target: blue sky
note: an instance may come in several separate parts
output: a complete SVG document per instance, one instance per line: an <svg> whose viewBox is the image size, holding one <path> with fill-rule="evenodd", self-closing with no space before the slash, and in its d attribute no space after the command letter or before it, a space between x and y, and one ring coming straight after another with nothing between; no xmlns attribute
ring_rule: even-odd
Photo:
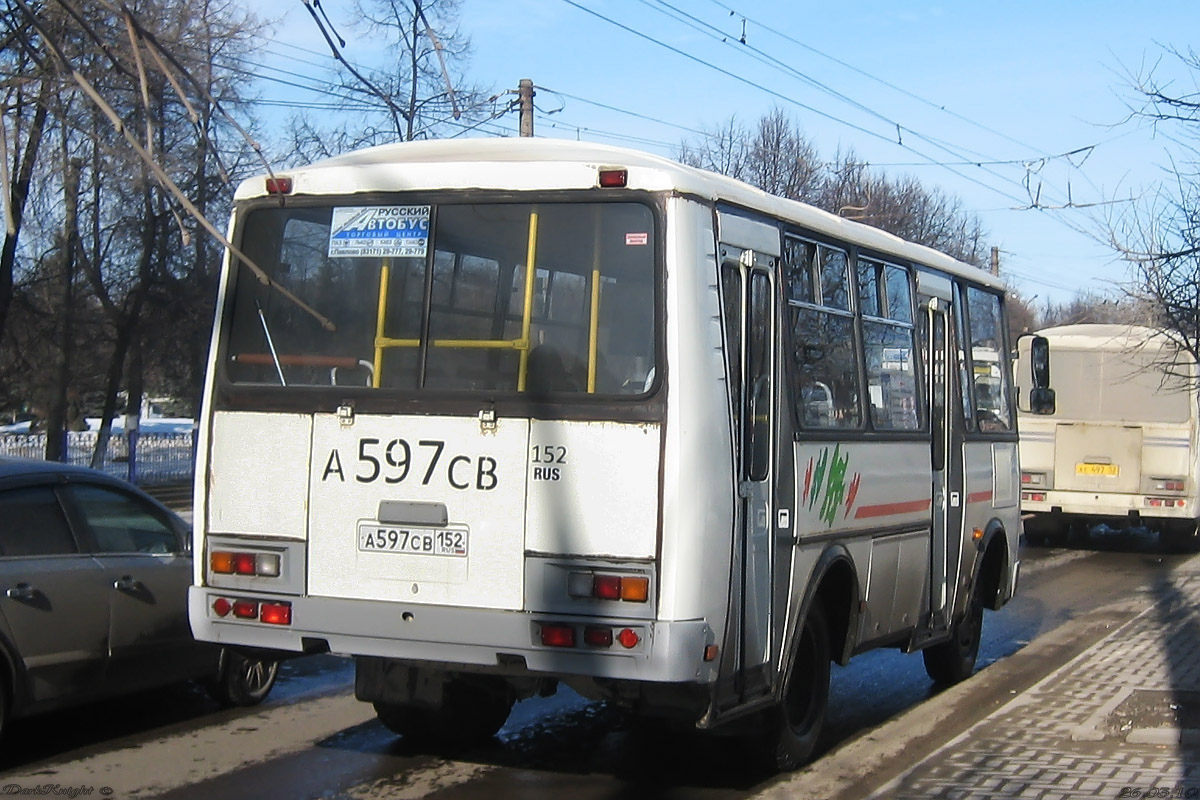
<svg viewBox="0 0 1200 800"><path fill-rule="evenodd" d="M733 116L749 126L774 106L793 116L825 159L848 149L890 175L908 174L961 200L964 208L980 216L992 244L1000 246L1002 270L1024 296L1066 301L1080 290L1102 291L1125 279L1125 267L1102 242L1104 215L1121 213L1130 197L1145 197L1164 179L1171 141L1143 125L1123 123L1135 98L1130 82L1153 66L1181 94L1200 90L1195 80L1164 48L1187 49L1188 35L1200 30L1200 2L1037 2L975 3L887 2L825 3L779 0L462 0L461 28L474 42L469 75L499 93L530 77L538 87L535 135L603 141L671 155L682 139L696 140L696 130L715 128ZM300 0L261 0L252 5L258 15L282 20L262 60L297 68L283 53L307 59L305 70L317 76L324 59L306 51L328 52ZM349 0L323 0L323 8L350 43L347 53L367 54L371 46L354 35ZM303 91L267 81L260 88L265 99L303 99ZM517 118L508 114L487 128L515 135Z"/></svg>

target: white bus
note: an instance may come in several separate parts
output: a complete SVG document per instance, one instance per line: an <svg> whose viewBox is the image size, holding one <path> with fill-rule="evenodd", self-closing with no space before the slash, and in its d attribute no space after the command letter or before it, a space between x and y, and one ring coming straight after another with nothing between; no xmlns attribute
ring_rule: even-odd
<svg viewBox="0 0 1200 800"><path fill-rule="evenodd" d="M1018 373L1022 507L1030 516L1023 522L1026 535L1034 543L1066 540L1101 522L1123 527L1143 525L1157 529L1163 542L1173 548L1195 548L1197 518L1200 514L1196 481L1200 473L1195 366L1162 336L1145 327L1105 324L1078 324L1049 328L1018 340ZM1034 377L1034 361L1049 373Z"/></svg>
<svg viewBox="0 0 1200 800"><path fill-rule="evenodd" d="M931 676L950 683L973 671L984 607L999 609L1017 588L1019 525L1018 445L1008 372L990 384L987 418L977 412L974 354L1007 352L1003 289L990 274L885 233L650 154L592 144L528 139L409 143L364 150L240 185L207 374L195 484L196 575L189 603L196 637L234 645L354 655L357 693L394 732L437 741L491 736L516 701L567 683L576 691L695 727L762 736L763 751L788 768L809 758L824 719L830 665L879 645L923 652Z"/></svg>

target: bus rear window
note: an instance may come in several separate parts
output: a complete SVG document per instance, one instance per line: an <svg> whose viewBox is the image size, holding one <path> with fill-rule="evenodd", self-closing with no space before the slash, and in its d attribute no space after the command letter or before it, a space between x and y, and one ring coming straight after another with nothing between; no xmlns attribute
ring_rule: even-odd
<svg viewBox="0 0 1200 800"><path fill-rule="evenodd" d="M655 236L652 210L639 203L551 204L340 205L256 210L247 215L241 233L242 251L267 274L269 284L244 265L237 273L224 363L229 380L240 383L294 386L352 386L387 389L570 394L639 395L648 392L655 376Z"/></svg>

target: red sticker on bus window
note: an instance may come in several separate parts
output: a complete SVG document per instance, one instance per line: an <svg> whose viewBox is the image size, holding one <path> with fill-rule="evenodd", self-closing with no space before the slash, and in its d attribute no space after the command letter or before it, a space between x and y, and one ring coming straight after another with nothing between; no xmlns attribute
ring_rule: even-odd
<svg viewBox="0 0 1200 800"><path fill-rule="evenodd" d="M648 233L644 232L639 233L626 233L625 238L625 244L628 246L643 246L648 244Z"/></svg>

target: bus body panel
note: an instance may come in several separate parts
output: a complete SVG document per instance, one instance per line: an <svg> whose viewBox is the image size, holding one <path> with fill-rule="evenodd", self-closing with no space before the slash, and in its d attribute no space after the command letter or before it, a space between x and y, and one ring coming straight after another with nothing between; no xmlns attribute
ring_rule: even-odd
<svg viewBox="0 0 1200 800"><path fill-rule="evenodd" d="M427 662L459 665L522 676L530 672L552 675L600 677L662 683L711 683L715 678L716 663L703 661L704 647L712 642L713 632L705 621L650 622L635 619L597 618L592 622L637 631L640 643L630 650L619 645L602 653L546 647L537 642L540 623L561 620L559 616L490 609L455 607L321 597L290 598L293 623L287 627L269 626L218 617L212 609L213 598L229 592L194 586L189 588L189 616L195 636L201 640L300 653L306 651L306 640L320 641L336 654L397 658L409 663Z"/></svg>
<svg viewBox="0 0 1200 800"><path fill-rule="evenodd" d="M309 460L312 421L309 415L244 412L218 412L213 415L212 439L221 444L208 455L206 497L214 498L206 505L206 529L214 533L306 539L308 530L308 511L307 464Z"/></svg>
<svg viewBox="0 0 1200 800"><path fill-rule="evenodd" d="M512 609L522 608L526 471L529 423L522 419L500 419L486 431L478 419L447 417L397 417L358 415L347 425L335 415L317 414L313 424L308 591L310 595ZM461 554L439 554L437 536L453 536ZM444 519L421 518L424 511L435 509Z"/></svg>
<svg viewBox="0 0 1200 800"><path fill-rule="evenodd" d="M650 559L657 556L657 536L661 431L657 424L633 424L609 422L544 421L531 420L528 460L528 499L525 520L526 550L536 553Z"/></svg>
<svg viewBox="0 0 1200 800"><path fill-rule="evenodd" d="M667 419L664 441L659 613L662 620L705 619L712 625L717 642L724 636L728 609L736 493L732 455L732 426L716 268L716 246L711 208L691 199L675 197L669 200L666 246L668 273L666 316L674 322L666 328L667 363Z"/></svg>

